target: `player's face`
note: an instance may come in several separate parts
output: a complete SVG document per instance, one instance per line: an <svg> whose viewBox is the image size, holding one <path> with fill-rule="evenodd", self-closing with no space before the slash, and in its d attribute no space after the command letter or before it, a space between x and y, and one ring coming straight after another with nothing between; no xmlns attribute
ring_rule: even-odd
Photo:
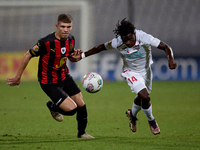
<svg viewBox="0 0 200 150"><path fill-rule="evenodd" d="M135 36L135 34L131 33L130 33L125 36L123 36L121 37L123 42L126 46L130 48L134 46L136 41Z"/></svg>
<svg viewBox="0 0 200 150"><path fill-rule="evenodd" d="M57 28L56 34L57 38L61 39L59 40L66 39L68 37L72 29L73 24L71 23L58 22L60 23L56 24L56 28Z"/></svg>

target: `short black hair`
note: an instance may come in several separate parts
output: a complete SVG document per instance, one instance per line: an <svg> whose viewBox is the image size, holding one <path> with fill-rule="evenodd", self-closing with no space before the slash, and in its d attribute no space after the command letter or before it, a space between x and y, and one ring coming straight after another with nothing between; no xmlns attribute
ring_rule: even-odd
<svg viewBox="0 0 200 150"><path fill-rule="evenodd" d="M68 23L72 23L73 21L73 19L71 15L69 14L61 14L58 16L57 23L61 22Z"/></svg>
<svg viewBox="0 0 200 150"><path fill-rule="evenodd" d="M127 21L125 17L121 22L117 21L119 22L116 24L117 29L116 27L114 31L113 29L114 34L116 34L116 37L121 36L125 36L130 33L133 33L134 35L135 27L128 19Z"/></svg>

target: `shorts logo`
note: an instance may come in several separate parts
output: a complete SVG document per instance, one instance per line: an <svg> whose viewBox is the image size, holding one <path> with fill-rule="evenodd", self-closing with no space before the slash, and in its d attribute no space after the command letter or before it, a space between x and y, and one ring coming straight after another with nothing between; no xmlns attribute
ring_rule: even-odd
<svg viewBox="0 0 200 150"><path fill-rule="evenodd" d="M61 102L62 98L60 98L56 104L57 105Z"/></svg>
<svg viewBox="0 0 200 150"><path fill-rule="evenodd" d="M66 50L66 47L62 47L61 49L61 53L64 54L65 54Z"/></svg>

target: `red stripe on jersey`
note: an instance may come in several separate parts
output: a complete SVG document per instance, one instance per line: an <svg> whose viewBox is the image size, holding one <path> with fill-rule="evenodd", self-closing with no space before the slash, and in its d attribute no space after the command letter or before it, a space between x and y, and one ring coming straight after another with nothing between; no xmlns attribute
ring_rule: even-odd
<svg viewBox="0 0 200 150"><path fill-rule="evenodd" d="M58 79L58 77L57 72L60 66L61 51L61 46L60 41L56 40L54 40L55 44L55 54L54 67L53 65L54 69L52 71L52 79L53 77L52 83L57 83Z"/></svg>
<svg viewBox="0 0 200 150"><path fill-rule="evenodd" d="M49 58L50 48L50 42L46 42L48 43L45 43L46 49L48 54L43 56L42 55L41 61L42 59L42 69L41 76L42 74L42 79L41 83L43 84L47 84L47 70Z"/></svg>
<svg viewBox="0 0 200 150"><path fill-rule="evenodd" d="M75 41L76 40L72 39L71 42L74 48Z"/></svg>
<svg viewBox="0 0 200 150"><path fill-rule="evenodd" d="M70 49L69 51L70 47L69 44L69 40L68 38L65 42L65 46L67 53L66 51L65 56L67 56L68 58L69 53Z"/></svg>
<svg viewBox="0 0 200 150"><path fill-rule="evenodd" d="M63 81L66 77L65 72L67 71L65 69L67 68L66 64L67 58L69 54L69 40L68 38L65 42L65 47L66 49L65 56L64 60L62 57L63 61L62 59L63 62L63 65L61 69L61 77Z"/></svg>

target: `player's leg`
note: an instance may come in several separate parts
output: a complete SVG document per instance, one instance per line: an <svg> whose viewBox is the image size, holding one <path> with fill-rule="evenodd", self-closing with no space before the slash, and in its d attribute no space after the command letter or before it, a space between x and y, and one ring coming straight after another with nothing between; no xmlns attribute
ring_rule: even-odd
<svg viewBox="0 0 200 150"><path fill-rule="evenodd" d="M86 133L85 131L87 124L88 120L87 120L88 118L87 109L85 104L83 100L83 97L80 90L78 86L72 78L71 75L68 79L67 83L67 87L66 85L63 90L67 93L68 93L71 99L76 103L77 107L77 116L76 116L78 128L78 137L81 138L94 138L94 137Z"/></svg>
<svg viewBox="0 0 200 150"><path fill-rule="evenodd" d="M136 132L137 129L136 124L137 119L138 120L136 116L137 116L137 114L141 109L141 101L139 97L137 96L136 96L133 103L132 109L128 109L126 112L128 119L129 117L130 123L130 127L133 132Z"/></svg>
<svg viewBox="0 0 200 150"><path fill-rule="evenodd" d="M77 110L77 106L75 102L68 96L68 97L64 99L65 100L58 102L60 103L53 101L55 102L49 101L47 102L47 106L49 109L53 118L58 121L61 122L63 120L63 116L61 115L71 116L75 114Z"/></svg>
<svg viewBox="0 0 200 150"><path fill-rule="evenodd" d="M94 138L94 137L88 134L87 134L85 130L87 125L88 119L88 117L86 105L83 100L83 97L80 91L79 93L72 96L71 97L77 105L77 116L76 116L78 127L78 138Z"/></svg>
<svg viewBox="0 0 200 150"><path fill-rule="evenodd" d="M151 75L151 69L149 68L150 69L146 72L140 74L129 70L130 71L124 71L126 72L122 73L122 76L125 77L128 84L131 88L132 92L134 92L138 94L138 97L135 98L133 106L131 110L130 109L126 111L126 113L130 121L130 126L132 131L135 132L136 130L136 120L137 120L136 116L139 111L140 111L141 107L146 116L147 116L152 133L156 134L160 133L159 127L158 127L156 122L152 114L152 107L150 102L150 98L149 91L151 91L152 80ZM153 123L153 127L152 125Z"/></svg>
<svg viewBox="0 0 200 150"><path fill-rule="evenodd" d="M45 93L50 97L52 101L48 101L47 104L47 106L49 109L53 118L58 121L61 122L63 120L63 116L62 115L72 116L73 115L76 113L77 107L76 103L68 96L68 94L63 91L62 84L52 84L50 85L41 85L42 88Z"/></svg>
<svg viewBox="0 0 200 150"><path fill-rule="evenodd" d="M149 93L146 88L144 89L142 89L138 94L138 95L141 99L141 103L142 109L148 120L151 132L156 135L157 134L161 133L160 132L160 130L154 117L152 113L152 106L150 102L150 97Z"/></svg>
<svg viewBox="0 0 200 150"><path fill-rule="evenodd" d="M139 96L136 96L133 103L132 110L131 108L132 114L135 118L136 117L138 112L141 110L141 100Z"/></svg>
<svg viewBox="0 0 200 150"><path fill-rule="evenodd" d="M130 70L128 70L121 74L126 80L132 91L133 92L138 93L141 89L145 88L145 85L143 83L143 79L140 75L139 73L136 73ZM137 96L136 96L133 103L132 109L128 109L126 112L127 116L128 117L130 122L129 125L130 127L133 132L136 132L137 129L136 126L137 117L136 119L137 114L141 109L141 101L139 97Z"/></svg>
<svg viewBox="0 0 200 150"><path fill-rule="evenodd" d="M152 109L152 105L150 101L150 94L152 86L152 72L150 67L149 69L145 70L147 71L142 74L142 75L145 81L145 84L146 88L141 90L138 94L140 96L142 103L141 101L142 109L148 120L151 131L154 134L159 134L160 132L160 130L154 117L153 118Z"/></svg>

